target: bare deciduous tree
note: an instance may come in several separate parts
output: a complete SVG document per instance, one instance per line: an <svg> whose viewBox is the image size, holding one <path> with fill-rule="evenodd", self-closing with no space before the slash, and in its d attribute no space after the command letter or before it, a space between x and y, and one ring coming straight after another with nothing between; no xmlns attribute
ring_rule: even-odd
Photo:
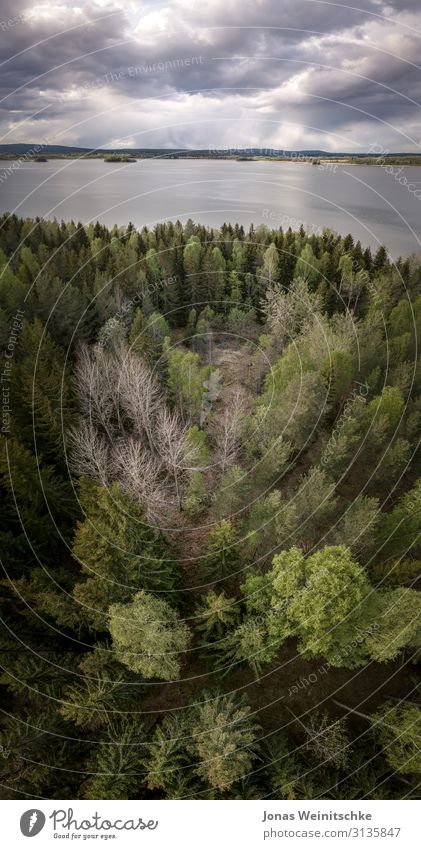
<svg viewBox="0 0 421 849"><path fill-rule="evenodd" d="M156 446L163 462L173 477L178 505L181 509L181 483L186 471L194 470L197 459L197 447L188 440L189 425L181 422L177 414L170 411L164 406L159 413L156 424Z"/></svg>
<svg viewBox="0 0 421 849"><path fill-rule="evenodd" d="M182 423L178 415L168 410L162 391L150 370L138 356L129 352L124 347L108 352L99 345L92 349L85 347L80 350L77 368L77 384L81 407L86 419L80 428L70 433L71 446L71 465L76 474L87 474L105 485L111 479L119 481L124 489L146 506L150 518L162 518L171 501L182 507L182 484L187 470L194 469L198 459L198 447L188 437L189 425Z"/></svg>
<svg viewBox="0 0 421 849"><path fill-rule="evenodd" d="M106 485L109 479L109 448L106 440L104 436L98 432L91 422L87 421L83 421L79 427L71 429L68 433L68 437L70 449L69 458L69 463L70 467L75 474L80 476L85 475L99 481L102 485Z"/></svg>
<svg viewBox="0 0 421 849"><path fill-rule="evenodd" d="M116 358L99 346L91 349L83 345L80 350L75 370L76 382L81 408L93 426L104 430L110 440L113 433L112 418L117 406L116 390L117 366Z"/></svg>
<svg viewBox="0 0 421 849"><path fill-rule="evenodd" d="M163 515L165 504L169 502L165 494L165 474L163 477L163 465L159 458L143 447L139 441L132 438L119 439L115 444L112 451L111 466L115 478L120 481L123 488L138 501L144 504L150 518L159 518Z"/></svg>
<svg viewBox="0 0 421 849"><path fill-rule="evenodd" d="M241 446L241 442L244 426L244 418L246 410L246 401L244 393L239 387L231 396L227 405L221 418L216 419L214 427L214 437L217 442L219 461L223 471L235 462L239 450Z"/></svg>
<svg viewBox="0 0 421 849"><path fill-rule="evenodd" d="M155 448L153 435L155 419L158 412L165 403L159 386L150 370L137 355L127 352L121 360L119 383L119 398L120 404L126 414L131 421L135 430L139 437L146 440L152 450Z"/></svg>
<svg viewBox="0 0 421 849"><path fill-rule="evenodd" d="M337 767L346 767L349 757L349 740L346 725L346 721L342 719L336 721L332 720L326 713L321 713L316 711L309 716L308 724L305 728L307 735L306 747L314 756L318 760L322 763L330 761Z"/></svg>

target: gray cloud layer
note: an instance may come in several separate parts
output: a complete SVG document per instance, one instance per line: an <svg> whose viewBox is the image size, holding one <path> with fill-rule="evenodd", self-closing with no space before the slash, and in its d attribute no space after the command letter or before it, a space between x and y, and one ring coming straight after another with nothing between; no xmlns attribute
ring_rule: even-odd
<svg viewBox="0 0 421 849"><path fill-rule="evenodd" d="M321 147L332 150L364 150L374 143L395 151L420 149L419 108L421 101L421 75L418 61L421 32L420 0L358 0L358 9L350 3L315 0L209 0L203 4L193 0L154 3L86 0L80 6L61 0L31 5L25 0L5 1L0 9L0 142L46 140L56 144L204 147L210 146Z"/></svg>

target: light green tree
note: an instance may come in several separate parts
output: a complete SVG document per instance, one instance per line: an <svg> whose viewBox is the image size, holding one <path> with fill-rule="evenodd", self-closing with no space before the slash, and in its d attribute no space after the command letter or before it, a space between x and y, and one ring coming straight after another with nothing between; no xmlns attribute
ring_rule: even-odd
<svg viewBox="0 0 421 849"><path fill-rule="evenodd" d="M278 280L279 268L279 259L276 245L272 242L263 255L263 263L260 272L260 280L262 281L262 285L265 289L270 286Z"/></svg>
<svg viewBox="0 0 421 849"><path fill-rule="evenodd" d="M361 558L372 543L373 535L380 518L379 499L360 495L353 502L345 504L342 510L342 514L329 533L327 541L335 545L343 545L349 548L355 556Z"/></svg>
<svg viewBox="0 0 421 849"><path fill-rule="evenodd" d="M332 665L351 667L363 663L367 655L362 641L358 642L355 637L359 627L363 628L370 619L371 610L369 605L372 589L364 570L353 558L349 550L342 546L324 548L306 559L295 548L274 557L274 565L270 576L273 582L274 599L287 600L286 618L283 612L278 626L276 617L270 617L269 630L283 638L289 633L298 635L300 651L307 657L325 656Z"/></svg>
<svg viewBox="0 0 421 849"><path fill-rule="evenodd" d="M206 391L205 381L209 378L211 368L202 366L198 354L187 351L177 346L170 347L169 340L164 349L168 372L168 389L174 401L182 412L198 422L203 404L205 403Z"/></svg>
<svg viewBox="0 0 421 849"><path fill-rule="evenodd" d="M393 769L401 773L421 773L421 710L418 705L402 703L396 706L386 702L372 717L376 734L385 753L387 759Z"/></svg>
<svg viewBox="0 0 421 849"><path fill-rule="evenodd" d="M109 628L112 638L114 651L118 660L132 670L148 678L159 678L165 680L174 680L180 676L180 654L186 651L190 638L190 633L186 624L180 620L175 610L164 600L142 591L134 596L133 601L127 604L114 604L109 609Z"/></svg>
<svg viewBox="0 0 421 849"><path fill-rule="evenodd" d="M376 628L367 638L366 644L368 652L375 661L384 663L393 661L403 649L418 651L421 647L421 593L414 589L399 587L393 590L383 590L376 593L376 607L375 618Z"/></svg>
<svg viewBox="0 0 421 849"><path fill-rule="evenodd" d="M294 274L294 278L302 278L308 282L310 286L315 286L319 280L320 276L319 266L319 262L317 258L314 254L313 250L310 244L306 244L302 250L296 264Z"/></svg>
<svg viewBox="0 0 421 849"><path fill-rule="evenodd" d="M246 471L242 469L239 465L234 465L226 470L223 474L219 486L213 494L213 513L216 519L228 518L238 512L246 501L248 490L248 477Z"/></svg>

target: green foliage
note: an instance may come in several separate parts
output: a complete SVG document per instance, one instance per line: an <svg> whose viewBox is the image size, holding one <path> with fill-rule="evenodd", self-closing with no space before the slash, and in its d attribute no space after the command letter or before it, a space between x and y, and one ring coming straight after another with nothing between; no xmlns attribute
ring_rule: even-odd
<svg viewBox="0 0 421 849"><path fill-rule="evenodd" d="M203 702L192 710L189 719L190 736L186 745L187 750L195 760L195 770L200 778L213 788L221 791L226 789L246 775L251 770L254 744L257 728L250 715L251 709L242 698L203 692Z"/></svg>
<svg viewBox="0 0 421 849"><path fill-rule="evenodd" d="M421 728L421 708L417 705L402 703L396 706L386 703L372 716L373 726L391 767L399 772L406 773L421 773L421 753L419 744Z"/></svg>
<svg viewBox="0 0 421 849"><path fill-rule="evenodd" d="M238 606L235 598L228 598L224 592L217 593L211 590L206 595L196 609L195 613L196 621L196 628L200 633L203 641L216 640L221 639L224 634L236 621L239 615Z"/></svg>
<svg viewBox="0 0 421 849"><path fill-rule="evenodd" d="M299 482L299 486L293 497L288 503L283 505L276 520L277 535L279 543L283 545L298 544L306 551L311 550L323 540L323 529L330 524L336 512L337 502L335 495L335 485L324 470L315 465Z"/></svg>
<svg viewBox="0 0 421 849"><path fill-rule="evenodd" d="M278 799L293 800L300 798L312 798L308 792L302 790L302 783L301 774L304 770L300 766L298 759L289 745L285 736L278 733L275 739L271 737L267 754L268 756L268 769L271 789Z"/></svg>
<svg viewBox="0 0 421 849"><path fill-rule="evenodd" d="M377 531L373 543L372 552L375 560L384 561L388 558L395 559L404 557L413 549L418 549L421 530L421 479L419 478L412 488L401 498L393 509L387 513L383 513L377 527Z"/></svg>
<svg viewBox="0 0 421 849"><path fill-rule="evenodd" d="M203 294L199 272L201 263L202 253L202 247L199 239L195 236L191 236L184 249L183 256L183 263L186 286L187 286L187 302L190 307L198 307L202 302Z"/></svg>
<svg viewBox="0 0 421 849"><path fill-rule="evenodd" d="M121 800L136 798L143 750L143 733L138 717L122 717L109 721L103 734L94 747L88 763L88 769L92 770L92 775L82 784L82 794L84 799L112 799Z"/></svg>
<svg viewBox="0 0 421 849"><path fill-rule="evenodd" d="M206 388L205 383L210 373L210 368L201 366L199 354L186 351L179 347L171 347L167 345L164 350L168 373L168 387L170 394L182 413L186 414L194 421L198 422L205 399Z"/></svg>
<svg viewBox="0 0 421 849"><path fill-rule="evenodd" d="M286 355L285 368L279 369L274 368L267 382L267 388L258 407L252 426L255 433L259 451L264 454L274 446L287 445L289 454L291 448L296 452L307 447L320 424L326 409L326 388L321 377L312 370L307 370L304 362L295 362ZM299 373L304 369L304 374Z"/></svg>
<svg viewBox="0 0 421 849"><path fill-rule="evenodd" d="M241 589L246 607L247 613L251 614L255 613L259 615L265 615L269 609L272 593L271 573L263 574L253 570L249 570L246 574L245 580L241 585Z"/></svg>
<svg viewBox="0 0 421 849"><path fill-rule="evenodd" d="M89 576L85 583L76 585L75 596L84 606L84 615L98 631L103 629L107 610L112 601L128 601L139 588L162 592L174 590L177 580L177 573L173 560L161 534L146 522L143 508L134 502L115 484L108 488L99 486L83 478L80 483L80 493L81 503L86 517L84 521L78 523L73 545L73 553L81 565L83 573Z"/></svg>
<svg viewBox="0 0 421 849"><path fill-rule="evenodd" d="M144 357L147 363L153 366L163 353L164 341L170 334L170 328L167 320L158 312L154 312L145 319L141 311L138 307L135 312L129 336L129 343L132 350Z"/></svg>
<svg viewBox="0 0 421 849"><path fill-rule="evenodd" d="M396 480L405 468L410 456L410 445L407 440L397 436L397 429L400 424L404 412L405 402L401 392L397 387L386 386L381 393L366 404L365 393L355 394L347 404L323 451L321 461L327 472L336 478L347 473L360 487L365 481L372 487L387 485Z"/></svg>
<svg viewBox="0 0 421 849"><path fill-rule="evenodd" d="M285 508L280 491L274 490L272 493L255 501L251 507L248 519L245 526L246 544L247 548L254 556L259 555L271 554L276 547L279 535L279 518Z"/></svg>
<svg viewBox="0 0 421 849"><path fill-rule="evenodd" d="M70 482L63 477L52 463L41 462L32 451L14 437L6 439L3 435L0 440L0 478L3 500L3 520L7 525L0 524L0 538L3 554L11 568L15 567L19 575L35 564L37 557L43 558L49 555L60 558L63 539L69 543L74 521L79 515L79 507ZM60 522L60 531L56 526Z"/></svg>
<svg viewBox="0 0 421 849"><path fill-rule="evenodd" d="M117 317L110 317L100 330L98 336L98 343L109 350L117 350L124 344L126 337L126 332L123 324Z"/></svg>
<svg viewBox="0 0 421 849"><path fill-rule="evenodd" d="M310 285L314 286L318 282L320 274L319 271L319 262L314 254L310 244L306 244L300 254L295 267L294 278L302 278L307 281Z"/></svg>
<svg viewBox="0 0 421 849"><path fill-rule="evenodd" d="M156 725L152 738L146 745L145 766L147 773L147 787L151 790L160 790L165 792L166 797L175 799L191 795L192 788L191 759L186 750L186 738L189 734L186 716L178 714L168 714L161 722Z"/></svg>
<svg viewBox="0 0 421 849"><path fill-rule="evenodd" d="M180 662L179 655L187 649L190 637L189 629L167 602L143 591L136 593L131 603L111 605L109 612L109 626L116 658L130 669L148 678L158 678L166 680L174 680L180 677Z"/></svg>
<svg viewBox="0 0 421 849"><path fill-rule="evenodd" d="M280 617L270 617L269 631L282 639L290 633L298 635L300 651L307 657L325 656L332 665L357 666L365 661L363 648L357 645L350 651L358 626L363 626L367 617L366 609L370 594L371 587L362 567L358 565L344 546L325 548L306 559L295 549L276 556L270 576L273 580L274 600L287 600L288 606Z"/></svg>
<svg viewBox="0 0 421 849"><path fill-rule="evenodd" d="M62 457L63 429L70 427L74 420L74 410L71 398L71 390L65 367L65 352L52 338L37 317L31 324L24 320L19 342L19 358L14 368L11 389L11 407L13 411L14 433L25 445L43 456L45 462L55 462Z"/></svg>
<svg viewBox="0 0 421 849"><path fill-rule="evenodd" d="M263 264L260 273L261 280L265 282L265 284L270 286L278 280L279 266L279 259L276 245L272 242L263 255Z"/></svg>
<svg viewBox="0 0 421 849"><path fill-rule="evenodd" d="M421 578L421 560L408 559L393 561L376 563L370 567L370 574L374 583L377 585L389 587L411 586Z"/></svg>
<svg viewBox="0 0 421 849"><path fill-rule="evenodd" d="M194 519L198 517L203 511L206 501L206 491L203 473L198 471L192 473L186 492L186 496L184 502L184 509L189 518Z"/></svg>
<svg viewBox="0 0 421 849"><path fill-rule="evenodd" d="M346 351L334 351L325 354L323 369L323 374L329 393L329 401L335 403L339 402L349 391L354 371L354 366L351 355Z"/></svg>
<svg viewBox="0 0 421 849"><path fill-rule="evenodd" d="M73 722L75 726L96 730L104 726L115 713L130 706L130 697L134 690L126 685L121 675L110 680L97 674L94 678L87 677L79 684L72 684L65 690L62 703L59 710L60 714L67 720Z"/></svg>
<svg viewBox="0 0 421 849"><path fill-rule="evenodd" d="M224 519L216 525L214 527L207 537L201 559L204 570L208 573L216 573L221 576L225 576L231 574L234 570L238 562L238 534L233 524L228 520Z"/></svg>
<svg viewBox="0 0 421 849"><path fill-rule="evenodd" d="M198 467L204 467L210 462L210 451L208 445L207 435L205 431L198 428L197 425L193 425L189 430L187 436L188 447L195 458L195 461Z"/></svg>
<svg viewBox="0 0 421 849"><path fill-rule="evenodd" d="M368 636L366 644L371 657L378 662L389 662L394 660L405 647L409 652L421 649L421 593L415 590L400 587L376 593L376 629L374 633Z"/></svg>
<svg viewBox="0 0 421 849"><path fill-rule="evenodd" d="M247 496L248 485L246 472L238 465L233 465L223 473L219 487L215 491L213 497L213 513L216 519L228 518L235 515L242 507Z"/></svg>
<svg viewBox="0 0 421 849"><path fill-rule="evenodd" d="M239 663L248 663L257 679L259 678L263 665L271 662L275 657L280 644L281 640L269 633L266 624L252 618L243 623L223 640L219 648L219 656L229 668Z"/></svg>
<svg viewBox="0 0 421 849"><path fill-rule="evenodd" d="M373 535L380 520L380 507L378 499L359 495L352 503L344 505L342 514L335 525L330 531L329 536L333 544L345 546L351 550L354 555L361 559L372 544Z"/></svg>

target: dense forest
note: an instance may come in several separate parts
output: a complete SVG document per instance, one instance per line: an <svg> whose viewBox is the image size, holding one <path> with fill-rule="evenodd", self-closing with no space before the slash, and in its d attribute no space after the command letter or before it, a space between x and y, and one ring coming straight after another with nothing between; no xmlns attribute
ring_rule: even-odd
<svg viewBox="0 0 421 849"><path fill-rule="evenodd" d="M421 644L419 573L421 550L421 478L417 478L421 408L421 372L417 345L421 329L421 260L415 256L392 264L384 247L374 251L337 234L225 225L216 230L188 222L158 224L152 231L4 217L0 229L0 331L2 339L1 522L1 785L3 798L140 799L144 798L279 799L416 798L420 772L421 695L415 670Z"/></svg>

